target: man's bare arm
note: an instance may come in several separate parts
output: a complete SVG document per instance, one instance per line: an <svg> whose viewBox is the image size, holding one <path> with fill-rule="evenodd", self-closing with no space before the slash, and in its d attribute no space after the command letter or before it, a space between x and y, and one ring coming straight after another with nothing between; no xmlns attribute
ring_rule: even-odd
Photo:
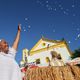
<svg viewBox="0 0 80 80"><path fill-rule="evenodd" d="M18 27L18 31L16 37L12 46L12 49L13 47L16 51L17 50L19 41L20 39L20 37L21 27L19 23Z"/></svg>

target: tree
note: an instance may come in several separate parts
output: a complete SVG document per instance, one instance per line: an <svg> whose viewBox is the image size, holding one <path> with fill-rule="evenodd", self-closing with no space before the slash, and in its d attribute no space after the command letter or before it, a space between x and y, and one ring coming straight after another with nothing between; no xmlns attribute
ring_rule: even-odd
<svg viewBox="0 0 80 80"><path fill-rule="evenodd" d="M76 49L73 54L72 59L78 57L80 57L80 48L78 49Z"/></svg>

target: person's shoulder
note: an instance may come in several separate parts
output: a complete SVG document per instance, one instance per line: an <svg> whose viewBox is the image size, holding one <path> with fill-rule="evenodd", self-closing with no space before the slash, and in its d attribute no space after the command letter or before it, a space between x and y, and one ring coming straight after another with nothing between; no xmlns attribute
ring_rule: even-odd
<svg viewBox="0 0 80 80"><path fill-rule="evenodd" d="M12 53L16 52L14 53L18 52L12 47L9 47L9 51L14 52Z"/></svg>
<svg viewBox="0 0 80 80"><path fill-rule="evenodd" d="M12 47L9 47L9 51L8 54L13 56L14 58L15 56L17 51Z"/></svg>

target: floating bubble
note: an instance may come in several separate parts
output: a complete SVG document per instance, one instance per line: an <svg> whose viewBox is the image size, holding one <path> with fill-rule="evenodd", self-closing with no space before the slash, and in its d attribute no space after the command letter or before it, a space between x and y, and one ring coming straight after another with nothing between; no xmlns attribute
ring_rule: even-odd
<svg viewBox="0 0 80 80"><path fill-rule="evenodd" d="M69 9L66 9L66 11L69 11Z"/></svg>
<svg viewBox="0 0 80 80"><path fill-rule="evenodd" d="M28 27L29 28L31 28L30 24Z"/></svg>
<svg viewBox="0 0 80 80"><path fill-rule="evenodd" d="M50 9L52 10L54 8L51 7Z"/></svg>
<svg viewBox="0 0 80 80"><path fill-rule="evenodd" d="M48 1L45 2L48 3Z"/></svg>
<svg viewBox="0 0 80 80"><path fill-rule="evenodd" d="M52 31L55 32L55 30Z"/></svg>
<svg viewBox="0 0 80 80"><path fill-rule="evenodd" d="M24 28L24 33L26 31Z"/></svg>
<svg viewBox="0 0 80 80"><path fill-rule="evenodd" d="M54 10L56 11L58 9L55 8Z"/></svg>
<svg viewBox="0 0 80 80"><path fill-rule="evenodd" d="M74 8L75 6L73 3L72 7Z"/></svg>
<svg viewBox="0 0 80 80"><path fill-rule="evenodd" d="M37 0L37 3L41 3L39 2L41 1Z"/></svg>
<svg viewBox="0 0 80 80"><path fill-rule="evenodd" d="M26 31L26 27L22 27L22 31L26 32L24 31Z"/></svg>
<svg viewBox="0 0 80 80"><path fill-rule="evenodd" d="M80 39L80 35L79 33L75 39L76 40Z"/></svg>
<svg viewBox="0 0 80 80"><path fill-rule="evenodd" d="M77 40L77 39L78 38L74 39Z"/></svg>
<svg viewBox="0 0 80 80"><path fill-rule="evenodd" d="M25 18L26 22L28 19L29 18Z"/></svg>
<svg viewBox="0 0 80 80"><path fill-rule="evenodd" d="M77 37L80 38L80 34L79 33Z"/></svg>
<svg viewBox="0 0 80 80"><path fill-rule="evenodd" d="M46 6L47 7L49 7L48 3Z"/></svg>
<svg viewBox="0 0 80 80"><path fill-rule="evenodd" d="M60 7L62 7L61 3L59 6Z"/></svg>
<svg viewBox="0 0 80 80"><path fill-rule="evenodd" d="M77 29L78 32L80 29L78 28Z"/></svg>
<svg viewBox="0 0 80 80"><path fill-rule="evenodd" d="M68 41L68 43L71 43L71 41Z"/></svg>
<svg viewBox="0 0 80 80"><path fill-rule="evenodd" d="M63 10L63 7L61 7L61 10Z"/></svg>
<svg viewBox="0 0 80 80"><path fill-rule="evenodd" d="M22 28L25 29L25 27Z"/></svg>
<svg viewBox="0 0 80 80"><path fill-rule="evenodd" d="M66 14L66 11L64 11L64 14Z"/></svg>
<svg viewBox="0 0 80 80"><path fill-rule="evenodd" d="M76 14L73 14L73 16L76 16Z"/></svg>

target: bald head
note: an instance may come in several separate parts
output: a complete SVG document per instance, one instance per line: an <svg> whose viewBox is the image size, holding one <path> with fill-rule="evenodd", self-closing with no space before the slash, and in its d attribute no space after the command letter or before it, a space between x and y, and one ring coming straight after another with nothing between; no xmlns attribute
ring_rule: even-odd
<svg viewBox="0 0 80 80"><path fill-rule="evenodd" d="M3 38L0 42L0 52L5 52L3 53L8 54L9 48L8 44Z"/></svg>

